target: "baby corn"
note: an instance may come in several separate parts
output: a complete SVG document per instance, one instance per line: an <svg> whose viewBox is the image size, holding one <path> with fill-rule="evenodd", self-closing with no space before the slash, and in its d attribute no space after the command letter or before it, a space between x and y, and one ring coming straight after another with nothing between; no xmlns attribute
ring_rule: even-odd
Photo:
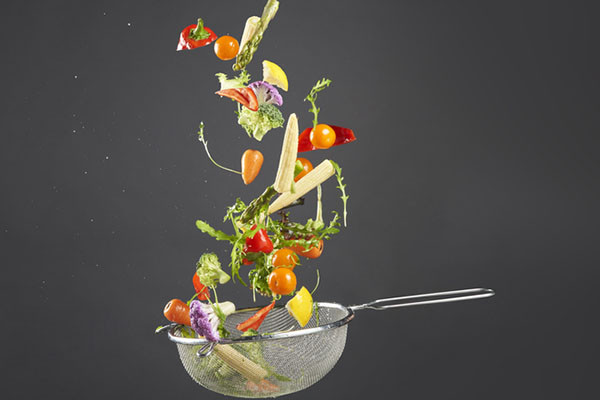
<svg viewBox="0 0 600 400"><path fill-rule="evenodd" d="M256 32L258 28L258 24L261 18L257 16L252 16L247 19L241 40L239 46L239 52L241 52L247 42L253 37Z"/></svg>
<svg viewBox="0 0 600 400"><path fill-rule="evenodd" d="M281 195L269 206L268 213L269 214L273 213L287 206L325 181L329 178L334 175L335 171L333 164L328 160L325 160L297 182L295 184L295 193L289 192L289 191Z"/></svg>
<svg viewBox="0 0 600 400"><path fill-rule="evenodd" d="M289 117L283 142L278 169L274 185L274 189L279 193L285 193L290 191L294 178L294 173L298 147L298 121L295 114L291 114Z"/></svg>

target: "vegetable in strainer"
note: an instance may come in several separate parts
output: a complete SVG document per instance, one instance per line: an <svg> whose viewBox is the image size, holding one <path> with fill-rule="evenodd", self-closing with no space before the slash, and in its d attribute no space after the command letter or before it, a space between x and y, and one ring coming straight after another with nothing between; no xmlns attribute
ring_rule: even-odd
<svg viewBox="0 0 600 400"><path fill-rule="evenodd" d="M360 305L344 306L336 303L316 302L317 311L303 329L282 305L275 307L263 322L257 336L234 336L214 343L202 338L189 338L185 327L175 324L164 327L158 331L168 331L168 338L176 343L183 366L191 377L200 385L212 391L228 396L252 398L277 397L305 389L319 381L334 367L344 350L348 324L355 316L355 311L366 309L381 310L418 305L433 304L486 298L494 295L494 290L481 288L459 290L381 299ZM225 320L225 328L234 333L236 325L252 316L260 308L247 308L236 311Z"/></svg>

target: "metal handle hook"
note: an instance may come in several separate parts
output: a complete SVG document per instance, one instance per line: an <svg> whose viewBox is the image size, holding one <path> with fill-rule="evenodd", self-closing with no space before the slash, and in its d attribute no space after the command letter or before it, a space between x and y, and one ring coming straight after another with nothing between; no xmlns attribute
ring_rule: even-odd
<svg viewBox="0 0 600 400"><path fill-rule="evenodd" d="M479 299L493 296L496 293L491 289L483 288L466 289L425 294L413 295L380 299L375 300L371 302L358 305L348 306L353 311L365 309L382 310L393 308L405 307L419 305L434 304ZM419 299L418 301L405 301ZM393 303L391 304L384 304L386 303Z"/></svg>
<svg viewBox="0 0 600 400"><path fill-rule="evenodd" d="M216 344L215 342L211 342L204 345L196 352L196 354L199 358L203 358L209 356L212 352L213 351Z"/></svg>

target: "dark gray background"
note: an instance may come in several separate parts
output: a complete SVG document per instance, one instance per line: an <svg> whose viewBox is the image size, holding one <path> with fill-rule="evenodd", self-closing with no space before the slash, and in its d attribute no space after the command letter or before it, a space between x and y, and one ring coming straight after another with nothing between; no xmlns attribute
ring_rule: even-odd
<svg viewBox="0 0 600 400"><path fill-rule="evenodd" d="M351 304L386 296L480 286L496 288L498 295L491 300L382 312L361 312L350 327L346 350L336 368L320 384L288 398L356 398L373 395L419 399L581 398L596 395L598 244L598 136L599 132L597 6L581 2L284 1L248 71L260 80L260 60L271 59L285 68L291 85L282 111L297 113L303 128L311 122L303 98L316 80L327 75L334 83L320 98L321 121L352 127L359 138L354 144L308 155L314 163L328 156L342 165L350 195L349 227L328 243L322 258L302 265L298 280L312 288L317 267L323 276L316 299ZM200 217L219 227L224 210L238 196L250 201L274 178L283 129L271 132L260 144L248 138L234 120L232 104L212 94L218 87L213 73L230 71L231 63L217 60L211 48L176 53L179 31L201 15L218 34L241 35L245 18L261 11L264 1L13 2L2 6L1 186L0 239L2 250L2 395L11 398L223 398L196 385L182 369L173 344L152 332L162 321L162 306L172 297L188 298L193 292L190 280L197 257L206 250L217 251L226 262L227 247L197 232L193 222ZM212 153L221 163L237 167L243 149L256 146L267 156L261 175L247 188L238 177L212 167L194 133L200 120L205 122ZM227 285L221 293L243 307L251 304L250 293L239 285ZM341 207L333 181L324 186L326 210ZM298 216L313 215L313 199Z"/></svg>

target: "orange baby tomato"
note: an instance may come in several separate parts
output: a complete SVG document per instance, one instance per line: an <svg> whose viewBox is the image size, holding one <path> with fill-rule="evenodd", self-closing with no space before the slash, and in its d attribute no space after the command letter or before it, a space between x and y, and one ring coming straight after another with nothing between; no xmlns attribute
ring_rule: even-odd
<svg viewBox="0 0 600 400"><path fill-rule="evenodd" d="M224 60L230 60L236 57L239 50L239 43L234 37L225 35L217 39L214 45L214 49L215 53L219 59Z"/></svg>
<svg viewBox="0 0 600 400"><path fill-rule="evenodd" d="M299 259L295 252L287 248L283 248L276 251L273 256L272 261L274 268L285 267L293 270L298 263Z"/></svg>
<svg viewBox="0 0 600 400"><path fill-rule="evenodd" d="M334 130L329 126L325 124L318 124L310 133L310 141L316 148L321 149L326 149L331 147L335 143L336 135Z"/></svg>
<svg viewBox="0 0 600 400"><path fill-rule="evenodd" d="M308 159L304 158L297 158L297 162L298 160L302 165L303 170L295 176L294 181L296 182L303 177L314 168L312 164Z"/></svg>
<svg viewBox="0 0 600 400"><path fill-rule="evenodd" d="M282 267L274 270L271 273L268 278L268 283L269 287L274 294L287 295L291 293L295 290L296 286L296 277L291 269Z"/></svg>

